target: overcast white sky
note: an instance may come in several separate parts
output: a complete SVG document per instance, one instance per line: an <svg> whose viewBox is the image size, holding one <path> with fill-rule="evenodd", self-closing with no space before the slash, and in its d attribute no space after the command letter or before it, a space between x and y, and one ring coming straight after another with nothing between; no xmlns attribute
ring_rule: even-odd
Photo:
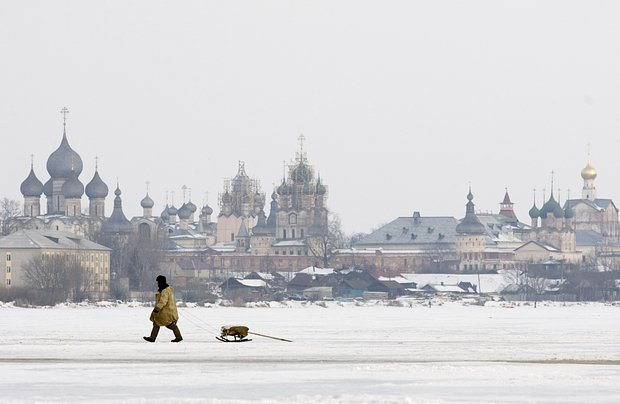
<svg viewBox="0 0 620 404"><path fill-rule="evenodd" d="M61 107L69 107L67 131L70 144L84 159L83 184L91 180L98 155L100 176L110 185L107 213L111 212L114 184L118 176L127 217L142 213L139 204L149 180L156 213L162 211L166 190L175 190L175 206L181 206L181 186L191 187L194 204L202 205L206 191L217 215L217 194L222 192L224 179L235 176L239 159L245 161L247 174L260 180L267 196L281 179L284 160L291 161L298 149L298 134L305 134L307 157L329 187L329 208L340 216L345 232L365 231L418 210L423 215L463 216L470 181L478 210L497 212L507 186L520 220L527 221L535 187L538 207L542 204L542 188L549 192L552 169L561 200L582 195L580 171L587 164L589 143L599 197L620 200L618 144L620 127L620 1L319 1L5 1L0 2L0 116L1 156L0 196L22 200L18 185L27 177L32 153L36 174L43 183L50 177L45 168L48 155L58 147L62 134Z"/></svg>

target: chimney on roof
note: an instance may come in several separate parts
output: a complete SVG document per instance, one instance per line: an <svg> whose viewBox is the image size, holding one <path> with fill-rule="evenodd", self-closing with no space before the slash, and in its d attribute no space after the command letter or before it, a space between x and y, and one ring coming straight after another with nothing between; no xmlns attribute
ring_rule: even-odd
<svg viewBox="0 0 620 404"><path fill-rule="evenodd" d="M420 212L418 211L414 211L413 215L414 223L416 225L420 223L420 217L421 219Z"/></svg>

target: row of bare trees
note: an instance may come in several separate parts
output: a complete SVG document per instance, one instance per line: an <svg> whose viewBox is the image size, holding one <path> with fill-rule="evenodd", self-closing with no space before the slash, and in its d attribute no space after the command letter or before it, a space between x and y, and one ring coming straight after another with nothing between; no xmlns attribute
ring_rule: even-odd
<svg viewBox="0 0 620 404"><path fill-rule="evenodd" d="M30 259L23 268L23 274L30 289L36 291L39 295L40 299L46 301L47 304L53 304L68 300L80 301L88 298L89 291L93 285L94 277L92 273L84 268L75 256L67 255L52 255L48 256L37 256Z"/></svg>

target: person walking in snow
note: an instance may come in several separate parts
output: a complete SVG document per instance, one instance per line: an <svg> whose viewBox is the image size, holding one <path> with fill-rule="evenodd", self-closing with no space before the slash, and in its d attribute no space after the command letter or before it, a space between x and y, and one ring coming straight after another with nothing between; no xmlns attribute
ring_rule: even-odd
<svg viewBox="0 0 620 404"><path fill-rule="evenodd" d="M150 315L150 319L153 323L153 327L149 337L143 337L143 339L149 342L155 342L160 328L162 325L173 331L175 338L170 342L179 342L183 340L177 324L179 318L175 299L173 293L173 288L167 284L166 276L160 275L156 279L158 286L158 291L155 296L155 307Z"/></svg>

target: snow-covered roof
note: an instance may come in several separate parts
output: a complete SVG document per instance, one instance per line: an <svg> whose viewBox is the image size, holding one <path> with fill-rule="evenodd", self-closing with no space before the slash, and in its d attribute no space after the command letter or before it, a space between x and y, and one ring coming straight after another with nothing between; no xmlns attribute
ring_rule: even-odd
<svg viewBox="0 0 620 404"><path fill-rule="evenodd" d="M266 280L273 280L274 278L274 276L273 275L269 273L259 272L255 272L261 279Z"/></svg>
<svg viewBox="0 0 620 404"><path fill-rule="evenodd" d="M600 246L603 242L603 237L600 233L590 230L575 230L576 246Z"/></svg>
<svg viewBox="0 0 620 404"><path fill-rule="evenodd" d="M293 246L297 247L298 246L305 246L305 244L303 240L284 240L276 242L272 246L274 247L288 247Z"/></svg>
<svg viewBox="0 0 620 404"><path fill-rule="evenodd" d="M68 232L49 230L29 230L23 229L0 238L0 248L9 249L45 249L78 251L83 250L106 251L110 251L109 248L89 240L84 237Z"/></svg>
<svg viewBox="0 0 620 404"><path fill-rule="evenodd" d="M572 199L565 201L564 208L565 210L568 205L572 208L579 204L584 204L590 207L594 210L599 211L603 211L609 208L610 205L615 208L615 205L611 199L600 199L598 198L593 201L586 199Z"/></svg>
<svg viewBox="0 0 620 404"><path fill-rule="evenodd" d="M385 277L381 276L377 279L380 281L394 281L400 284L406 284L411 283L413 282L406 278L401 276L391 277Z"/></svg>
<svg viewBox="0 0 620 404"><path fill-rule="evenodd" d="M241 284L247 287L259 288L268 286L267 285L266 281L255 279L238 279L237 281Z"/></svg>
<svg viewBox="0 0 620 404"><path fill-rule="evenodd" d="M457 285L435 284L428 284L422 287L423 288L429 287L431 288L438 292L453 293L467 293L470 291L465 290Z"/></svg>
<svg viewBox="0 0 620 404"><path fill-rule="evenodd" d="M541 242L535 241L528 241L528 242L517 248L516 250L520 250L526 246L533 244L538 246L541 248L546 250L550 252L559 252L560 250L552 245Z"/></svg>
<svg viewBox="0 0 620 404"><path fill-rule="evenodd" d="M209 247L212 249L219 252L233 252L236 250L236 246L231 244L222 244L218 243L211 246Z"/></svg>
<svg viewBox="0 0 620 404"><path fill-rule="evenodd" d="M312 287L304 289L303 292L332 292L333 288L331 287L315 286L317 287Z"/></svg>
<svg viewBox="0 0 620 404"><path fill-rule="evenodd" d="M207 237L206 236L195 232L195 231L191 230L187 229L189 230L176 230L175 232L168 236L171 239L204 239Z"/></svg>
<svg viewBox="0 0 620 404"><path fill-rule="evenodd" d="M334 273L334 269L332 268L321 268L312 266L301 270L297 272L299 273L303 273L317 275L329 275Z"/></svg>
<svg viewBox="0 0 620 404"><path fill-rule="evenodd" d="M428 284L435 285L439 285L443 282L444 285L457 285L462 282L467 282L476 286L478 291L482 293L499 293L509 284L513 283L509 274L501 271L497 274L430 274L404 273L400 276L411 282L417 283L418 289ZM387 279L395 280L395 278L389 278Z"/></svg>
<svg viewBox="0 0 620 404"><path fill-rule="evenodd" d="M338 249L336 253L345 254L373 255L379 253L387 255L411 255L428 254L428 250L418 249L394 249L372 248L352 248L348 249Z"/></svg>
<svg viewBox="0 0 620 404"><path fill-rule="evenodd" d="M507 248L491 247L487 247L483 250L486 252L502 253L509 254L514 253L514 248Z"/></svg>
<svg viewBox="0 0 620 404"><path fill-rule="evenodd" d="M404 217L400 217L385 225L365 237L356 243L356 246L363 247L367 246L371 247L378 246L395 246L402 245L413 249L417 245L450 245L455 243L456 229L458 222L454 217L425 217L414 212L414 216Z"/></svg>

